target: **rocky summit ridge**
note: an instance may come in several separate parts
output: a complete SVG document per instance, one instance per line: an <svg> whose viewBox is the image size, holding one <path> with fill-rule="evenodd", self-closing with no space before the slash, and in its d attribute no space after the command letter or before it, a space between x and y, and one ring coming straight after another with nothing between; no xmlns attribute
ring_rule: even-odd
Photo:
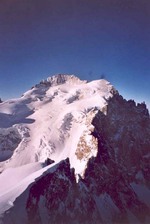
<svg viewBox="0 0 150 224"><path fill-rule="evenodd" d="M0 104L0 137L1 141L0 152L0 223L16 224L25 223L31 224L35 223L43 224L47 223L70 224L100 224L115 223L133 224L137 223L142 224L146 224L150 223L150 184L149 166L150 152L150 118L145 103L137 104L132 100L125 100L109 82L103 79L89 82L81 80L75 76L59 74L41 82L25 93L21 98L9 100Z"/></svg>
<svg viewBox="0 0 150 224"><path fill-rule="evenodd" d="M87 83L87 81L85 80L80 80L77 76L73 75L63 74L58 74L47 78L46 80L43 80L39 83L42 84L49 84L50 86L59 85L66 83L74 84L77 83L75 84Z"/></svg>

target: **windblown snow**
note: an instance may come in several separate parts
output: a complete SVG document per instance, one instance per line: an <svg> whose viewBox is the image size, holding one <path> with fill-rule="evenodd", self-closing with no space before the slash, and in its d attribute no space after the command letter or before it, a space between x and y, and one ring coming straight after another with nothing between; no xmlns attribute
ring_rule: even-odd
<svg viewBox="0 0 150 224"><path fill-rule="evenodd" d="M23 94L22 98L12 99L4 102L0 104L0 139L1 143L0 148L0 172L3 172L0 176L0 212L1 214L6 210L13 205L14 200L20 195L35 178L39 176L47 169L53 165L46 166L45 162L48 158L54 161L55 164L68 157L70 159L71 167L75 168L77 180L79 175L83 176L89 158L97 155L97 142L91 134L93 130L91 122L98 110L105 111L107 104L107 99L113 96L114 87L106 80L100 80L89 82L83 81L72 75L58 75L56 76L50 77Z"/></svg>

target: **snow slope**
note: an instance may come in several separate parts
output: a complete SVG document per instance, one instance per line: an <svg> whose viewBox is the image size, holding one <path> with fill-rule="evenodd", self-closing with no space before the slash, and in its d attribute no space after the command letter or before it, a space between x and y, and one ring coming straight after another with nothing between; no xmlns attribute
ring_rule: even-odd
<svg viewBox="0 0 150 224"><path fill-rule="evenodd" d="M36 177L44 172L45 160L49 158L55 161L55 164L68 157L70 159L71 167L75 168L76 178L79 175L83 176L89 158L97 155L97 142L91 134L93 130L93 126L91 122L98 110L104 110L107 104L107 99L113 96L114 88L107 80L100 80L89 82L80 80L76 77L72 75L59 75L51 77L35 86L30 90L23 94L22 98L8 100L0 104L0 134L1 142L4 142L0 147L1 162L0 163L0 172L3 172L0 176L0 199L1 203L0 212L2 213L12 205L16 197L23 192L30 182L34 181L34 174L37 170L41 170ZM11 132L15 139L14 144L8 144L7 141L10 137L10 143L12 142L10 136L6 133ZM86 152L83 150L86 143ZM25 182L29 177L30 181ZM7 144L7 147L3 147ZM19 183L19 189L17 183Z"/></svg>

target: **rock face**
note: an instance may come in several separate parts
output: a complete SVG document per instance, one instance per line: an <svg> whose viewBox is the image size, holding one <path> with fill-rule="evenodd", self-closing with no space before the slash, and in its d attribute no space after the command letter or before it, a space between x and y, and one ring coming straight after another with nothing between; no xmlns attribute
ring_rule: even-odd
<svg viewBox="0 0 150 224"><path fill-rule="evenodd" d="M21 137L17 129L15 127L11 128L13 127L9 128L3 129L5 128L0 129L0 162L3 161L4 161L11 157L14 151L21 141Z"/></svg>
<svg viewBox="0 0 150 224"><path fill-rule="evenodd" d="M103 80L100 84L100 92L105 92L105 95L101 94L106 103L102 104L103 106L98 108L98 102L94 105L82 109L82 113L72 112L68 106L67 112L59 126L60 140L59 148L62 144L68 153L68 158L62 159L58 162L53 161L53 157L47 159L45 163L48 167L46 171L40 174L15 201L13 207L3 214L2 223L9 224L13 223L17 224L21 223L34 224L94 224L123 224L150 224L150 192L149 188L150 180L149 168L150 160L150 118L145 103L137 104L132 100L126 101L112 86L109 91L110 95L106 94L107 86ZM75 103L81 100L85 100L85 95L89 94L89 91L95 92L91 89L87 89L83 91L77 87L71 96L61 95L66 104L76 105ZM81 83L75 76L70 77L62 75L56 78L52 78L38 85L46 85L46 92L49 85L55 86L63 84L67 82L72 83ZM80 126L77 125L81 125L82 132L77 138L76 131L80 133ZM74 135L69 142L65 145L66 139L69 139L73 133ZM76 143L73 149L71 145L72 141ZM81 169L77 169L79 165L83 165ZM57 91L57 96L63 93ZM74 161L70 155L74 155L75 159ZM41 142L40 147L45 143ZM78 141L73 141L75 137ZM45 146L42 147L41 154ZM76 109L73 105L72 110ZM62 150L61 153L66 153Z"/></svg>
<svg viewBox="0 0 150 224"><path fill-rule="evenodd" d="M149 187L150 179L149 172L149 160L150 138L150 121L148 111L146 108L145 104L138 104L137 107L133 101L125 101L120 95L116 95L110 99L107 108L107 114L105 115L100 111L93 120L93 124L95 127L93 134L98 140L98 152L97 157L89 161L89 165L86 171L85 180L89 187L94 184L93 190L96 190L98 196L101 196L102 192L108 194L114 203L120 211L116 221L122 223L127 223L130 221L133 223L141 222L142 223L149 223L146 218L149 214L149 204L142 192L142 186L146 186ZM138 220L132 220L130 214L132 213Z"/></svg>

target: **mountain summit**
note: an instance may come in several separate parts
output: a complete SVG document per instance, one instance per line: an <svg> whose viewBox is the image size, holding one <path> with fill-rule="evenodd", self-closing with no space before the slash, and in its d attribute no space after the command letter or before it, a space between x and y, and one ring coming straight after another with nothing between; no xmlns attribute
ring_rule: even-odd
<svg viewBox="0 0 150 224"><path fill-rule="evenodd" d="M150 138L150 120L148 111L145 104L137 104L132 100L126 101L109 82L103 79L92 81L91 82L83 81L73 75L68 75L61 74L47 78L23 94L21 98L8 100L0 104L0 194L0 205L1 223L41 223L56 223L60 224L72 223L76 224L105 223L149 223L149 198L150 194L149 189L149 160Z"/></svg>
<svg viewBox="0 0 150 224"><path fill-rule="evenodd" d="M65 84L63 83L78 84L85 83L88 81L84 80L86 81L81 81L79 78L74 75L60 74L59 74L52 76L47 78L47 79L40 82L40 84L49 84L51 86Z"/></svg>

